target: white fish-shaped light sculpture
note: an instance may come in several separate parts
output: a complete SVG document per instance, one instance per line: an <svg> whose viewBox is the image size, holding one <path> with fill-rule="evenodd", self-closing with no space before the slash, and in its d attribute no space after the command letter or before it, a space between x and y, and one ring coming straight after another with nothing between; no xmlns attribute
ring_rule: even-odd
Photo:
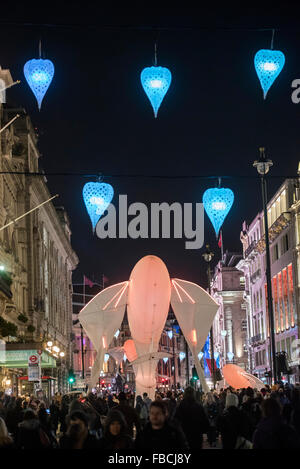
<svg viewBox="0 0 300 469"><path fill-rule="evenodd" d="M130 331L132 339L124 344L124 349L128 359L133 365L136 376L136 395L147 392L150 398L154 398L156 383L155 375L158 360L171 356L158 350L159 342L166 322L169 309L171 304L179 325L190 347L204 391L208 389L204 378L204 374L197 355L201 351L219 306L206 291L194 283L178 279L170 279L167 268L162 260L156 256L148 255L139 260L132 271L129 280L105 289L95 296L80 312L79 319L88 336L98 352L93 367L90 388L96 385L103 363L103 358L116 332L120 327L124 316L126 305Z"/></svg>

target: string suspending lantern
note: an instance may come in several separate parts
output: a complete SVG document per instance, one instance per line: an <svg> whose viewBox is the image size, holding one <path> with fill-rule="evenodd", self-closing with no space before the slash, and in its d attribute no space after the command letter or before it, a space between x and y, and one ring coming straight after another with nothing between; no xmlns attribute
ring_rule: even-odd
<svg viewBox="0 0 300 469"><path fill-rule="evenodd" d="M54 63L50 60L41 58L41 41L39 44L39 59L32 59L26 62L24 66L24 75L28 84L31 89L37 100L39 110L41 109L41 105L44 97L50 85L54 75Z"/></svg>
<svg viewBox="0 0 300 469"><path fill-rule="evenodd" d="M233 204L234 199L234 195L231 189L227 188L210 188L205 191L203 195L203 202L204 208L215 230L216 236L218 236L221 227Z"/></svg>
<svg viewBox="0 0 300 469"><path fill-rule="evenodd" d="M109 205L113 197L114 193L113 187L109 184L98 181L99 182L89 182L84 185L83 190L83 197L86 208L92 223L93 233L97 224L100 218L103 214Z"/></svg>
<svg viewBox="0 0 300 469"><path fill-rule="evenodd" d="M170 86L172 78L172 75L169 69L165 67L157 66L157 46L155 43L155 65L151 67L147 67L142 70L140 77L143 88L152 106L154 113L155 119L157 116L158 110Z"/></svg>
<svg viewBox="0 0 300 469"><path fill-rule="evenodd" d="M268 91L284 67L285 61L285 57L282 51L277 50L273 50L273 45L275 29L272 32L271 49L262 49L257 52L254 59L254 63L256 72L263 90L264 98L265 100L267 95Z"/></svg>

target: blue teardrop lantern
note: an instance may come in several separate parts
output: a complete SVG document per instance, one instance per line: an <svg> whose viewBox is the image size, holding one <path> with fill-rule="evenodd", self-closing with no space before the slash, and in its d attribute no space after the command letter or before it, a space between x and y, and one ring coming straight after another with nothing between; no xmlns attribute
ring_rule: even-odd
<svg viewBox="0 0 300 469"><path fill-rule="evenodd" d="M84 185L83 190L83 197L86 208L92 222L93 232L95 231L95 228L100 218L103 214L109 205L113 197L114 193L113 187L110 184L97 182L89 182Z"/></svg>
<svg viewBox="0 0 300 469"><path fill-rule="evenodd" d="M234 195L231 189L227 188L210 188L205 191L203 195L203 202L204 208L208 216L211 221L215 231L217 237L221 227L226 217L232 206L234 199Z"/></svg>
<svg viewBox="0 0 300 469"><path fill-rule="evenodd" d="M285 58L284 54L280 51L274 50L268 50L262 49L257 52L254 59L255 69L262 87L264 95L264 99L266 98L268 91L280 73L284 66L285 62Z"/></svg>
<svg viewBox="0 0 300 469"><path fill-rule="evenodd" d="M46 92L49 87L54 75L54 66L52 61L44 59L33 59L26 62L24 66L24 74L28 84L37 99L39 111L41 108L41 104Z"/></svg>
<svg viewBox="0 0 300 469"><path fill-rule="evenodd" d="M144 69L141 73L141 82L144 90L147 96L150 101L154 111L155 119L157 116L158 110L163 100L163 99L169 88L171 83L172 77L170 70L168 68L157 66L152 66Z"/></svg>

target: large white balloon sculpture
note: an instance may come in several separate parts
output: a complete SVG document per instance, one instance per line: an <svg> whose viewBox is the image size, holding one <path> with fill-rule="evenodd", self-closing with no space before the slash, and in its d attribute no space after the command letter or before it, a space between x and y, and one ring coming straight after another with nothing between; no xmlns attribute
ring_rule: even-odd
<svg viewBox="0 0 300 469"><path fill-rule="evenodd" d="M97 352L90 380L90 389L96 385L103 365L104 355L107 351L116 331L120 328L127 306L128 321L133 341L130 346L126 355L133 366L136 380L136 396L146 391L150 398L154 398L156 383L156 369L158 360L169 355L164 352L158 352L159 342L167 318L170 302L179 325L187 341L193 356L203 390L208 391L202 367L198 358L198 354L203 347L214 318L219 306L209 294L198 285L184 280L176 279L171 280L166 266L161 259L150 254L138 261L131 273L129 281L124 282L108 287L95 296L80 312L79 317L81 323Z"/></svg>

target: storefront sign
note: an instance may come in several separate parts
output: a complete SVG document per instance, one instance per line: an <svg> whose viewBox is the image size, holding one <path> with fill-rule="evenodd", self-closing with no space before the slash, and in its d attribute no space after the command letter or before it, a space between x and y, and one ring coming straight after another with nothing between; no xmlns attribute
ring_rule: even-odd
<svg viewBox="0 0 300 469"><path fill-rule="evenodd" d="M39 356L36 350L5 350L1 352L0 361L0 366L4 367L13 368L27 368L28 364L29 357L34 355ZM56 360L50 355L43 351L41 356L41 368L56 368Z"/></svg>

